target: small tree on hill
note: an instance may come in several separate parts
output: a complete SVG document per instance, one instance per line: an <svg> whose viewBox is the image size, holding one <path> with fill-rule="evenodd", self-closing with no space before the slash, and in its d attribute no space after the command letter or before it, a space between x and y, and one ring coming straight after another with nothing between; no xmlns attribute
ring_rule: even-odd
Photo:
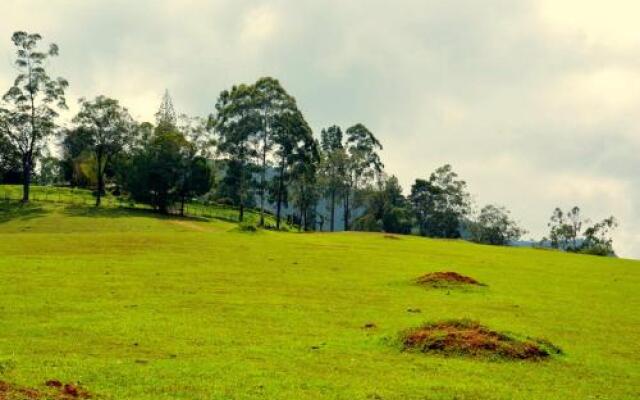
<svg viewBox="0 0 640 400"><path fill-rule="evenodd" d="M99 96L92 100L80 99L80 110L73 120L79 129L86 134L85 138L87 142L85 144L95 157L95 169L97 186L95 206L100 206L102 196L104 192L104 180L105 170L113 160L133 139L133 133L135 129L135 124L127 109L121 106L117 100L103 96Z"/></svg>
<svg viewBox="0 0 640 400"><path fill-rule="evenodd" d="M507 245L512 242L520 239L526 232L526 231L519 227L515 221L510 218L510 212L504 207L493 205L488 205L483 207L476 219L470 222L468 228L471 236L471 240L480 243L495 245Z"/></svg>
<svg viewBox="0 0 640 400"><path fill-rule="evenodd" d="M409 199L421 235L426 236L450 238L457 238L461 236L461 227L465 217L470 213L470 203L465 181L458 179L458 175L454 172L451 166L447 164L437 169L430 176L428 180L417 179L412 187Z"/></svg>
<svg viewBox="0 0 640 400"><path fill-rule="evenodd" d="M613 240L611 236L612 231L617 227L617 222L613 216L596 223L591 226L586 226L590 223L589 219L582 218L580 208L576 206L565 213L558 207L553 212L548 225L550 229L549 237L550 247L572 252L578 252L604 256L615 255L613 248Z"/></svg>

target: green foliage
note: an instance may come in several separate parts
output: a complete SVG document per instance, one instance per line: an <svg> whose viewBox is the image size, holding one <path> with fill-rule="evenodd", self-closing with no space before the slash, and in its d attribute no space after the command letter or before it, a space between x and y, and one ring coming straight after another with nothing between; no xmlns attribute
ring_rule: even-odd
<svg viewBox="0 0 640 400"><path fill-rule="evenodd" d="M209 167L205 160L200 157L188 157L190 144L180 132L159 132L151 138L147 144L133 153L125 183L125 188L131 195L134 200L148 204L162 213L167 213L170 207L180 200L183 204L186 197L190 195L206 193L211 186L211 175Z"/></svg>
<svg viewBox="0 0 640 400"><path fill-rule="evenodd" d="M77 127L75 132L82 132L69 142L75 144L81 144L86 147L80 152L90 152L94 159L95 175L97 184L96 193L96 206L100 205L102 195L104 191L104 180L105 170L110 167L113 159L133 141L133 134L136 130L134 122L127 109L121 106L117 100L102 96L98 96L92 101L80 99L80 110L73 120ZM81 141L75 141L77 137Z"/></svg>
<svg viewBox="0 0 640 400"><path fill-rule="evenodd" d="M357 192L368 185L381 174L384 167L378 154L378 150L382 150L382 146L375 136L362 124L359 123L346 130L346 156L344 166L344 175L345 179L342 196L344 207L344 218L343 216L345 230L349 230L351 221L351 211L353 200L357 198Z"/></svg>
<svg viewBox="0 0 640 400"><path fill-rule="evenodd" d="M234 176L223 183L229 188L226 197L237 201L239 209L239 218L242 222L244 214L244 209L253 196L252 171L255 167L253 161L258 157L257 136L262 127L262 121L258 111L255 106L255 87L243 84L221 92L216 104L216 112L214 126L219 138L218 150L228 161L227 166L228 172Z"/></svg>
<svg viewBox="0 0 640 400"><path fill-rule="evenodd" d="M18 74L12 85L2 98L5 104L0 106L0 135L4 137L20 155L21 167L23 178L23 201L27 202L29 198L29 189L34 168L38 157L46 142L46 138L53 133L55 126L55 119L58 115L57 109L67 109L64 94L69 82L62 78L53 79L48 75L46 68L48 59L58 55L58 45L50 44L48 51L39 51L38 46L39 42L42 38L40 34L17 31L12 36L12 40L17 49L15 64Z"/></svg>
<svg viewBox="0 0 640 400"><path fill-rule="evenodd" d="M470 212L470 203L465 181L458 179L458 175L454 172L451 166L447 164L435 170L430 176L428 180L417 179L411 189L411 194L409 198L414 216L416 220L420 234L424 236L451 238L457 238L461 236L461 227L464 219Z"/></svg>
<svg viewBox="0 0 640 400"><path fill-rule="evenodd" d="M341 128L334 125L321 131L321 140L320 144L322 151L322 156L319 168L319 183L324 196L328 201L329 215L329 227L330 231L334 231L335 227L335 222L336 204L340 197L345 185L347 170L347 164L348 158L343 143L343 134Z"/></svg>
<svg viewBox="0 0 640 400"><path fill-rule="evenodd" d="M303 217L305 228L310 227L313 217L308 215L318 199L317 174L320 161L320 155L318 144L314 139L312 131L301 112L297 108L294 112L280 113L273 121L272 127L273 133L273 143L275 147L274 157L278 160L276 177L271 186L271 194L276 206L276 228L279 229L281 225L281 213L282 205L287 203L290 198ZM288 183L292 184L290 189Z"/></svg>
<svg viewBox="0 0 640 400"><path fill-rule="evenodd" d="M472 241L485 244L496 245L507 245L512 242L520 239L526 232L526 231L519 227L517 223L510 218L510 212L504 207L493 205L487 205L481 209L476 219L469 222L467 227Z"/></svg>
<svg viewBox="0 0 640 400"><path fill-rule="evenodd" d="M36 179L37 184L42 185L49 186L59 184L62 182L64 177L61 163L59 159L50 155L40 157L39 163L39 167L38 172Z"/></svg>
<svg viewBox="0 0 640 400"><path fill-rule="evenodd" d="M549 240L551 247L567 251L604 256L614 256L613 241L611 234L618 224L616 220L613 216L606 218L589 227L590 219L582 219L580 208L575 205L572 209L565 213L559 208L555 208L548 224L550 229ZM543 238L543 243L547 240Z"/></svg>
<svg viewBox="0 0 640 400"><path fill-rule="evenodd" d="M20 157L19 153L13 144L9 140L8 138L0 133L0 182L5 182L6 180L11 178L12 172L15 175L19 174L21 166L20 165ZM4 123L0 121L0 127Z"/></svg>
<svg viewBox="0 0 640 400"><path fill-rule="evenodd" d="M407 234L411 232L411 218L409 206L406 200L402 193L402 189L397 178L393 176L382 181L382 187L368 190L362 193L365 212L354 221L354 229L365 231L382 231L392 233L400 233Z"/></svg>

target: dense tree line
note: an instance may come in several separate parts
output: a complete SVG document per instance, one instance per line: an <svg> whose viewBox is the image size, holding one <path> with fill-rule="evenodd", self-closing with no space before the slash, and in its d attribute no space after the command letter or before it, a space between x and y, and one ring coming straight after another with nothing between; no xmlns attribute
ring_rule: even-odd
<svg viewBox="0 0 640 400"><path fill-rule="evenodd" d="M406 197L397 177L386 175L380 153L383 147L372 131L360 122L345 129L335 125L322 129L317 140L296 101L275 78L264 77L251 84L239 84L221 92L212 107L212 113L204 118L177 115L168 91L163 98L153 123L136 121L119 101L103 95L79 100L79 110L66 127L57 125L58 112L66 107L65 91L69 84L62 78L51 78L46 70L48 58L58 56L58 46L52 43L46 51L40 50L41 35L17 32L11 37L16 49L17 78L3 97L0 106L0 182L22 182L24 202L28 202L31 182L89 188L94 191L97 207L106 193L125 196L134 201L148 204L161 213L176 211L183 214L186 203L192 201L212 201L237 207L239 221L243 221L246 208L256 209L260 216L259 225L266 226L265 212L273 213L275 221L274 229L281 229L284 219L304 230L335 230L339 221L346 230L379 231L444 238L465 238L479 243L505 245L518 241L525 232L510 216L509 211L499 205L487 205L475 212L466 184L449 165L440 166L428 176L416 179ZM557 208L551 220L549 246L565 250L608 255L613 254L610 232L617 224L612 217L583 230L578 208L565 214ZM57 158L48 151L54 136L59 137Z"/></svg>

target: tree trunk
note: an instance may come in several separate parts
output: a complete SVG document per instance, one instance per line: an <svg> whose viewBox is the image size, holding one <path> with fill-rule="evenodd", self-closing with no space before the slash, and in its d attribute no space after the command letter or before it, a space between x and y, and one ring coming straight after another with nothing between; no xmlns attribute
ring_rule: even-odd
<svg viewBox="0 0 640 400"><path fill-rule="evenodd" d="M265 190L266 172L266 138L263 146L262 163L261 179L260 186L260 220L259 225L264 227L264 194Z"/></svg>
<svg viewBox="0 0 640 400"><path fill-rule="evenodd" d="M276 225L277 229L280 230L281 213L281 209L283 189L284 183L283 184L284 179L285 157L282 157L280 169L277 198Z"/></svg>
<svg viewBox="0 0 640 400"><path fill-rule="evenodd" d="M335 199L336 191L334 187L331 192L331 196L330 219L330 231L334 233L335 221Z"/></svg>
<svg viewBox="0 0 640 400"><path fill-rule="evenodd" d="M23 160L22 164L23 170L23 192L22 203L28 203L30 198L30 194L31 172L32 167L31 164L31 158L28 154L23 156Z"/></svg>
<svg viewBox="0 0 640 400"><path fill-rule="evenodd" d="M103 189L104 184L103 179L102 156L100 153L98 156L97 154L97 189L96 202L95 206L98 207L101 205L101 197Z"/></svg>
<svg viewBox="0 0 640 400"><path fill-rule="evenodd" d="M263 128L264 132L263 133L262 166L260 188L260 226L263 227L264 225L264 200L266 180L266 161L268 141L269 140L268 135L268 123L265 109L265 116Z"/></svg>
<svg viewBox="0 0 640 400"><path fill-rule="evenodd" d="M239 194L239 222L243 222L244 210L244 171L245 166L244 163L244 147L242 147L240 154L240 171Z"/></svg>
<svg viewBox="0 0 640 400"><path fill-rule="evenodd" d="M345 232L350 230L349 223L349 202L350 192L348 188L345 192L344 205L344 228Z"/></svg>
<svg viewBox="0 0 640 400"><path fill-rule="evenodd" d="M181 197L181 202L180 215L184 217L184 211L185 201L185 197L184 193Z"/></svg>

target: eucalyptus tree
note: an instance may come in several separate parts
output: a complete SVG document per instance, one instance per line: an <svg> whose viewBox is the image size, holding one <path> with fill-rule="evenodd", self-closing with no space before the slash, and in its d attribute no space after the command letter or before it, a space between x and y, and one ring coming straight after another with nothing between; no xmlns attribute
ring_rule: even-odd
<svg viewBox="0 0 640 400"><path fill-rule="evenodd" d="M292 177L291 182L292 200L300 215L299 225L302 230L307 230L314 225L312 220L312 216L319 194L317 182L317 173L320 161L320 146L316 140L311 137L307 136L302 143L293 154Z"/></svg>
<svg viewBox="0 0 640 400"><path fill-rule="evenodd" d="M334 231L335 227L335 214L337 198L343 187L344 187L347 157L343 143L343 133L340 127L334 125L321 131L321 138L320 147L322 151L322 157L320 166L322 187L329 203L330 219L329 223L330 231Z"/></svg>
<svg viewBox="0 0 640 400"><path fill-rule="evenodd" d="M265 198L267 187L267 172L270 152L272 152L275 140L273 126L276 120L287 114L294 114L298 111L296 104L295 99L288 94L276 79L269 77L262 77L253 86L254 90L256 111L260 121L260 129L258 134L260 145L259 143L260 180L258 189L258 193L260 204L260 225L264 226L264 220Z"/></svg>
<svg viewBox="0 0 640 400"><path fill-rule="evenodd" d="M30 34L23 31L18 31L13 34L11 39L17 48L15 64L18 71L18 75L10 88L3 96L4 106L0 107L0 134L6 138L20 155L23 178L23 202L28 202L31 178L37 157L46 142L46 138L53 133L55 126L55 119L58 115L58 110L67 108L64 93L69 83L63 78L51 78L45 68L49 58L58 56L58 45L50 44L48 50L42 52L39 48L39 43L42 38L40 34L36 33Z"/></svg>
<svg viewBox="0 0 640 400"><path fill-rule="evenodd" d="M351 204L358 190L370 183L382 173L384 166L377 151L382 150L382 145L374 135L362 124L359 123L346 130L346 140L347 158L345 172L345 181L343 194L344 212L344 222L345 230L350 230L351 208Z"/></svg>
<svg viewBox="0 0 640 400"><path fill-rule="evenodd" d="M86 144L95 157L95 169L97 186L95 206L100 206L102 196L104 192L104 180L105 170L119 153L124 150L127 145L132 142L135 129L135 123L127 109L121 106L117 100L100 95L93 100L79 99L80 109L73 121L79 129L85 133Z"/></svg>
<svg viewBox="0 0 640 400"><path fill-rule="evenodd" d="M567 212L563 212L560 208L555 208L548 224L550 230L549 237L551 247L571 252L579 252L596 255L610 256L615 255L613 248L613 240L611 236L612 232L618 225L617 220L612 216L589 226L590 220L581 216L581 209L577 206L575 206Z"/></svg>
<svg viewBox="0 0 640 400"><path fill-rule="evenodd" d="M255 106L255 86L242 84L221 92L215 106L216 110L214 128L219 138L218 151L227 158L225 177L234 198L237 198L239 209L239 221L243 220L245 203L250 199L253 164L253 160L259 155L259 134L262 128L262 120Z"/></svg>
<svg viewBox="0 0 640 400"><path fill-rule="evenodd" d="M313 134L311 129L305 120L301 112L297 111L298 112L283 114L274 120L273 129L273 142L275 149L275 155L278 164L276 181L273 190L275 192L276 214L276 226L279 230L281 223L282 204L288 199L288 192L286 184L292 174L290 170L293 164L309 151L315 150L308 144L313 142ZM306 158L313 162L317 159L312 156Z"/></svg>

